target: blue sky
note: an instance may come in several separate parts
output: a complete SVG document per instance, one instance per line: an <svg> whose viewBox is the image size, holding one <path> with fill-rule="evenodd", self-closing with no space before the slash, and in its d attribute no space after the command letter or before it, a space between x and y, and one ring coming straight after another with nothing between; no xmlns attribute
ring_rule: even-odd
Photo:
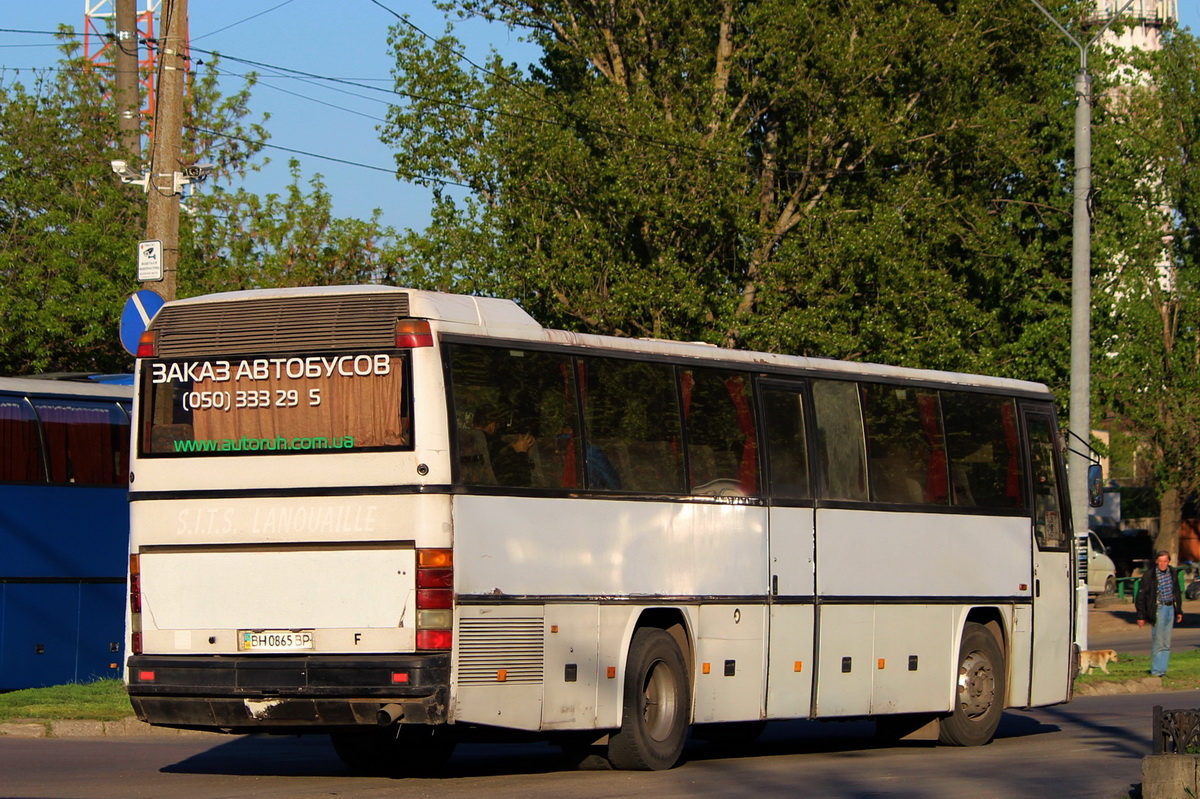
<svg viewBox="0 0 1200 799"><path fill-rule="evenodd" d="M320 172L333 197L336 214L366 218L374 208L382 209L384 222L398 228L424 229L429 219L429 192L395 179L392 151L379 141L376 129L386 114L388 94L302 79L226 59L221 64L230 91L242 85L239 75L253 68L261 79L253 91L252 107L257 115L269 111L270 144L376 167L367 169L269 149L270 164L247 180L247 187L258 193L283 192L289 180L287 161L296 156L305 178ZM195 58L206 58L199 50L217 51L224 55L384 88L393 87L387 35L396 18L386 8L408 16L414 24L435 37L444 31L447 20L431 0L379 0L385 8L365 0L189 0L189 20ZM60 23L84 30L85 0L0 0L0 29L55 30ZM472 62L485 62L492 46L523 67L536 60L539 52L502 26L454 19L455 31ZM11 81L13 68L22 69L20 79L28 79L31 68L52 66L59 56L52 37L0 32L0 79ZM140 12L147 0L136 0Z"/></svg>
<svg viewBox="0 0 1200 799"><path fill-rule="evenodd" d="M394 61L387 50L387 31L397 20L388 10L407 15L415 25L433 36L443 32L447 20L430 0L206 0L190 0L190 30L194 47L234 57L385 88L393 86L390 74ZM252 96L255 113L270 112L271 144L313 154L352 161L375 169L336 163L309 156L298 156L304 177L321 172L340 216L367 217L374 208L382 209L384 222L398 228L423 229L429 220L429 193L423 189L394 179L392 152L378 140L376 128L386 113L387 94L303 80L259 67L260 81ZM66 23L83 32L85 0L1 0L0 29L53 30ZM483 63L492 48L523 67L537 60L539 52L502 26L454 20L456 32L472 62ZM0 68L6 81L12 78L11 71L53 66L58 54L52 37L0 32ZM288 152L268 151L272 163L247 180L247 187L258 193L282 192L288 181ZM1181 24L1200 32L1200 0L1178 0ZM232 88L240 85L239 74L252 68L228 59L222 64ZM147 0L138 0L139 11Z"/></svg>

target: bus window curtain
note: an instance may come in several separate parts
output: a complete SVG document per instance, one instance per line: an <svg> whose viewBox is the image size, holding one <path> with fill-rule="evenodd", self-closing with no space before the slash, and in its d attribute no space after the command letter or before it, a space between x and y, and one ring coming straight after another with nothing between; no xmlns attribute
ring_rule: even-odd
<svg viewBox="0 0 1200 799"><path fill-rule="evenodd" d="M44 482L46 478L42 461L36 420L25 401L17 399L0 400L0 482Z"/></svg>

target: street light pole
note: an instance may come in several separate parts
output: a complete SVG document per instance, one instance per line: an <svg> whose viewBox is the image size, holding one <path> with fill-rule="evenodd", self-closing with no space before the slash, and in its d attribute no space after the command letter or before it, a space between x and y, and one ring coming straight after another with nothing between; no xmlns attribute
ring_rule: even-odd
<svg viewBox="0 0 1200 799"><path fill-rule="evenodd" d="M1030 0L1080 51L1080 68L1074 83L1077 102L1075 116L1075 170L1073 186L1072 293L1070 368L1068 485L1074 534L1077 538L1087 534L1089 505L1087 475L1090 462L1090 400L1091 224L1088 204L1092 188L1092 144L1091 129L1093 94L1091 77L1088 71L1088 51L1132 4L1134 0L1128 0L1086 44L1075 37L1037 0ZM1078 593L1083 597L1077 623L1077 639L1081 647L1087 646L1086 587L1081 586Z"/></svg>

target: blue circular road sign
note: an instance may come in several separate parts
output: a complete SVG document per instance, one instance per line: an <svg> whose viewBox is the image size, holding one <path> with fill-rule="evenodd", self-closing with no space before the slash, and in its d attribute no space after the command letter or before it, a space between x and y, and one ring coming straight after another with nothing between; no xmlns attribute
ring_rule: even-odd
<svg viewBox="0 0 1200 799"><path fill-rule="evenodd" d="M134 293L127 301L120 320L120 338L125 349L131 354L136 356L140 338L159 309L164 305L165 300L153 290L143 289Z"/></svg>

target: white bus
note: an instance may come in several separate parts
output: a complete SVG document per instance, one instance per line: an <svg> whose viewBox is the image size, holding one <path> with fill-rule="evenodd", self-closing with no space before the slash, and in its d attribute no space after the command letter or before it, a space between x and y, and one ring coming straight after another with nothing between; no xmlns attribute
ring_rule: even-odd
<svg viewBox="0 0 1200 799"><path fill-rule="evenodd" d="M511 301L372 286L235 292L168 303L154 319L139 351L132 469L128 688L137 715L154 725L230 732L327 733L347 765L369 771L395 771L443 762L457 740L538 735L579 753L598 746L617 768L661 769L678 763L687 734L752 737L768 720L874 717L885 734L933 736L956 746L989 742L1005 709L1068 702L1074 670L1072 530L1051 393L1031 382L724 349L702 344L615 338L545 329Z"/></svg>

